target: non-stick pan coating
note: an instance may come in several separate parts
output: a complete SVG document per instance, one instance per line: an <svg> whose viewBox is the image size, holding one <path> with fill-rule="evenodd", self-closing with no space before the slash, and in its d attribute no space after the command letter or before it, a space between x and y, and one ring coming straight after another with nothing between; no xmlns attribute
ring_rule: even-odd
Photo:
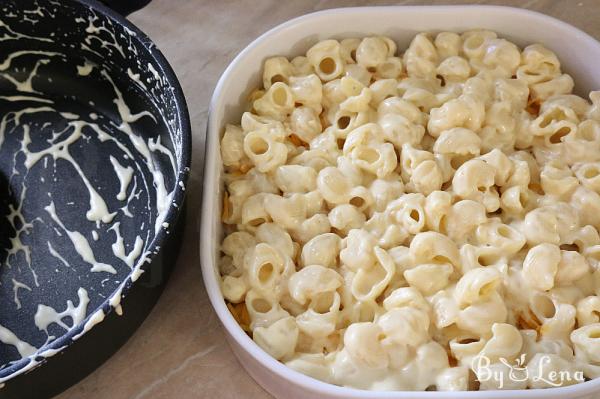
<svg viewBox="0 0 600 399"><path fill-rule="evenodd" d="M0 2L0 213L0 382L49 358L98 323L111 311L121 312L120 301L122 295L160 248L183 198L183 180L187 170L186 132L182 131L182 112L168 75L152 53L152 46L145 37L76 2L15 0Z"/></svg>

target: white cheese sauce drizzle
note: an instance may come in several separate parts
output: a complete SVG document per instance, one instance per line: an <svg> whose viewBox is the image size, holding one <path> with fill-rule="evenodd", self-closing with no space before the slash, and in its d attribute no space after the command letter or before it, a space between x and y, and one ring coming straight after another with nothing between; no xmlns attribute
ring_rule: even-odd
<svg viewBox="0 0 600 399"><path fill-rule="evenodd" d="M77 326L85 319L89 300L87 291L83 288L79 288L77 292L79 302L76 307L71 300L67 300L67 306L65 310L61 312L56 311L54 308L43 304L39 304L34 319L35 324L39 330L45 331L47 335L49 335L48 330L49 326L54 323L58 325L67 331ZM71 325L68 325L66 319L70 319Z"/></svg>
<svg viewBox="0 0 600 399"><path fill-rule="evenodd" d="M126 203L121 209L125 216L127 216L133 218L133 214L130 212L129 207L130 204L136 196L137 184L137 179L138 178L134 177L133 182L133 187L126 202Z"/></svg>
<svg viewBox="0 0 600 399"><path fill-rule="evenodd" d="M0 41L14 40L23 39L32 39L43 42L53 42L53 40L49 38L37 37L24 34L16 32L10 28L10 26L5 23L0 19L0 27L1 27L8 32L3 35L4 36L0 36Z"/></svg>
<svg viewBox="0 0 600 399"><path fill-rule="evenodd" d="M89 24L85 31L89 34L84 40L88 46L92 46L92 41L98 41L101 48L106 48L110 47L113 48L119 52L123 58L125 58L125 54L123 49L117 40L113 32L109 29L104 26L98 26L93 23L98 20L98 16L91 16L88 20ZM100 35L103 32L113 40L108 41L101 38Z"/></svg>
<svg viewBox="0 0 600 399"><path fill-rule="evenodd" d="M146 85L142 82L140 78L140 74L134 74L130 67L127 70L128 75L130 78L134 83L135 84L143 90L146 91L148 90Z"/></svg>
<svg viewBox="0 0 600 399"><path fill-rule="evenodd" d="M18 296L18 290L21 289L25 289L29 291L33 290L27 285L23 283L16 280L16 279L12 278L13 289L14 297L13 299L17 307L17 310L22 308L21 302Z"/></svg>
<svg viewBox="0 0 600 399"><path fill-rule="evenodd" d="M12 261L22 252L24 255L27 266L33 277L35 286L40 287L38 276L33 267L31 261L31 250L29 246L24 244L21 238L23 234L29 234L33 228L33 222L41 219L37 218L31 222L27 222L22 214L22 209L25 196L27 191L27 187L23 185L20 197L19 204L15 209L13 204L8 205L10 213L6 216L6 218L10 225L14 227L16 231L14 237L10 237L11 247L7 250L6 264L8 267L12 267Z"/></svg>
<svg viewBox="0 0 600 399"><path fill-rule="evenodd" d="M58 253L56 249L55 250L49 241L47 243L49 252L51 255L63 263L66 267L70 268L71 267L68 261L62 256Z"/></svg>
<svg viewBox="0 0 600 399"><path fill-rule="evenodd" d="M26 357L31 356L35 354L38 349L24 341L20 339L10 330L4 326L0 325L0 341L6 344L14 346L22 357Z"/></svg>
<svg viewBox="0 0 600 399"><path fill-rule="evenodd" d="M68 230L56 213L54 202L44 208L55 222L63 229L71 241L75 250L81 257L84 261L92 265L91 272L107 272L115 275L117 272L114 267L108 264L100 262L96 260L92 249L88 241L83 234L77 231Z"/></svg>
<svg viewBox="0 0 600 399"><path fill-rule="evenodd" d="M122 260L124 262L133 270L135 260L139 257L142 251L144 242L138 235L136 237L133 249L127 255L126 253L123 236L121 236L120 227L120 222L116 222L107 230L113 230L116 235L116 241L112 245L112 250L115 256Z"/></svg>
<svg viewBox="0 0 600 399"><path fill-rule="evenodd" d="M73 342L74 341L78 339L91 329L94 326L99 323L103 321L105 317L105 312L101 309L99 309L91 315L86 322L80 332L72 337Z"/></svg>
<svg viewBox="0 0 600 399"><path fill-rule="evenodd" d="M116 173L120 183L120 188L119 192L116 197L117 199L122 201L126 199L127 195L127 190L130 183L132 179L134 171L132 167L125 167L120 164L114 156L110 155L110 161Z"/></svg>
<svg viewBox="0 0 600 399"><path fill-rule="evenodd" d="M92 72L94 65L86 61L82 66L77 65L77 74L80 76L87 76Z"/></svg>
<svg viewBox="0 0 600 399"><path fill-rule="evenodd" d="M82 128L88 124L81 121L70 121L68 125L74 129L68 138L38 152L31 152L24 148L26 155L25 165L29 170L36 163L46 155L51 155L55 161L60 158L70 162L81 178L87 189L90 195L89 203L90 207L86 215L87 219L94 222L99 221L106 223L111 222L117 212L110 213L104 200L91 184L78 163L74 160L69 152L69 145L73 143L82 137Z"/></svg>

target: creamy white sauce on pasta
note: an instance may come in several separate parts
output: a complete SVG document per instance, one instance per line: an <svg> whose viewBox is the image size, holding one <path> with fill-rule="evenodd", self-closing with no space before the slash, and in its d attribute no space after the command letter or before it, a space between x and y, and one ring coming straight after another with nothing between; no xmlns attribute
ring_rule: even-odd
<svg viewBox="0 0 600 399"><path fill-rule="evenodd" d="M600 144L600 92L591 92L589 100L572 94L574 81L562 71L556 55L538 43L523 49L487 30L461 33L417 34L407 49L398 50L391 38L379 37L320 41L303 56L270 58L264 64L262 87L250 94L250 104L239 125L227 125L220 145L225 172L224 229L220 267L222 292L235 318L263 350L295 370L333 384L371 390L467 390L543 388L573 384L600 375ZM525 373L525 378L510 379L510 372ZM491 372L502 379L483 378Z"/></svg>

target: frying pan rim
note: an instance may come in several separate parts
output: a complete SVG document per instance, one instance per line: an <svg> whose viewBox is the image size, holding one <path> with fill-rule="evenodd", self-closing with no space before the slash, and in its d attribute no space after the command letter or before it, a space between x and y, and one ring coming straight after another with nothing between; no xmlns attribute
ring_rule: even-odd
<svg viewBox="0 0 600 399"><path fill-rule="evenodd" d="M134 33L132 40L136 41L148 51L148 55L155 61L160 73L164 76L175 100L176 113L179 119L179 127L181 132L180 159L177 166L174 183L175 188L171 197L171 203L164 219L165 223L174 228L184 205L185 191L191 168L192 152L191 124L187 105L182 87L172 67L164 55L152 40L140 29L120 14L96 0L75 0L69 6L78 7L85 7L106 17ZM23 373L28 372L44 363L55 354L44 356L39 360L39 352L57 350L59 354L74 342L72 338L79 335L83 330L89 318L99 310L103 310L105 317L113 311L114 307L109 303L112 296L121 288L121 300L125 297L135 282L132 279L133 269L125 278L123 282L97 307L87 312L86 318L81 322L48 344L42 347L34 354L9 363L0 368L0 384L7 382ZM145 261L140 267L145 273L159 252L155 249L165 246L161 244L170 238L167 229L161 228L149 244ZM94 325L85 333L93 329ZM174 148L177 143L173 142Z"/></svg>

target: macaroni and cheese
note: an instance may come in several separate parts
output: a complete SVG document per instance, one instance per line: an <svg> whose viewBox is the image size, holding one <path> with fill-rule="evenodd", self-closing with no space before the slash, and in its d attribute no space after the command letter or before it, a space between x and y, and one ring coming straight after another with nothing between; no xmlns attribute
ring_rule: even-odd
<svg viewBox="0 0 600 399"><path fill-rule="evenodd" d="M223 200L224 237L220 262L221 290L235 318L262 349L291 368L325 382L368 390L446 390L543 388L557 385L548 382L553 373L580 370L588 380L600 374L600 92L591 92L589 100L572 94L574 83L553 52L538 43L521 48L490 31L479 30L462 33L417 34L403 54L386 36L320 41L303 56L265 60L261 88L253 91L239 125L227 125L220 143L226 189ZM508 370L514 362L530 377L504 382L480 378L485 370ZM569 378L558 385L582 382Z"/></svg>

